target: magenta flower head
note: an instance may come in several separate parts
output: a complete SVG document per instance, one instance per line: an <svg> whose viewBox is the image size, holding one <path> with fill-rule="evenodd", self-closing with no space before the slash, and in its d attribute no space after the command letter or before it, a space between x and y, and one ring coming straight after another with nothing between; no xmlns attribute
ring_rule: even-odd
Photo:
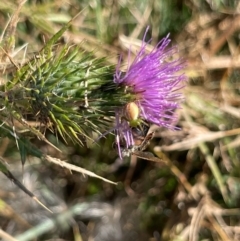
<svg viewBox="0 0 240 241"><path fill-rule="evenodd" d="M176 129L174 125L176 118L175 110L179 107L183 99L183 95L178 91L184 87L186 79L186 75L178 73L186 66L180 58L172 60L172 58L178 51L177 46L166 49L170 42L169 35L162 39L150 53L147 52L146 48L149 42L145 43L145 39L148 29L147 29L144 36L141 48L132 63L128 63L127 70L126 72L120 72L120 66L118 65L114 78L114 82L118 85L125 86L125 92L130 94L133 98L131 103L128 104L121 109L116 111L116 124L117 142L120 158L121 156L120 141L124 143L125 148L128 148L134 145L134 137L133 128L140 124L141 121L149 124L154 124L172 129ZM131 111L127 110L131 108Z"/></svg>

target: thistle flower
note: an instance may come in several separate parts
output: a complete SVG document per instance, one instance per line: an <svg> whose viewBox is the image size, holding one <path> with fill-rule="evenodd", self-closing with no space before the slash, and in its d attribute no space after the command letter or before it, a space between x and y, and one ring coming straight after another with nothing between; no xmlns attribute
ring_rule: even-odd
<svg viewBox="0 0 240 241"><path fill-rule="evenodd" d="M171 60L171 57L178 51L177 47L173 47L166 49L170 42L169 35L162 39L150 53L147 53L146 47L149 42L144 42L148 29L147 29L144 36L142 45L140 50L132 63L128 63L127 70L124 74L121 70L118 64L114 78L114 81L117 85L125 87L125 92L130 94L133 98L133 102L138 108L138 113L135 115L134 120L126 117L126 106L116 111L116 121L117 143L120 156L121 158L120 141L124 141L125 148L128 148L134 145L133 128L137 125L141 125L141 122L144 122L161 126L171 129L176 129L173 123L176 119L175 110L180 107L180 103L183 99L182 94L177 90L183 88L186 78L185 74L178 74L184 67L183 62L179 59Z"/></svg>

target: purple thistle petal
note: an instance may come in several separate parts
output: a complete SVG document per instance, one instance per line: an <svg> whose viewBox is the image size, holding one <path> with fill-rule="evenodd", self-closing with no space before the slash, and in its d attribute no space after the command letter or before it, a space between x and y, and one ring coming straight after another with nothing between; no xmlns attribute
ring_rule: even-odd
<svg viewBox="0 0 240 241"><path fill-rule="evenodd" d="M127 72L123 74L120 70L120 61L119 63L114 78L114 83L128 87L131 93L135 98L134 102L137 104L140 110L140 118L147 122L172 129L177 129L172 125L176 119L175 110L179 107L183 97L179 90L184 87L186 79L186 75L177 73L185 67L181 59L178 59L170 61L168 60L179 50L175 47L166 49L170 42L169 35L162 39L150 53L147 53L146 48L148 43L144 42L148 29L147 29L144 36L141 48L139 52L132 63L128 63ZM131 128L130 124L125 120L121 114L121 111L117 111L116 116L116 130L121 140L124 140L126 148L134 144Z"/></svg>

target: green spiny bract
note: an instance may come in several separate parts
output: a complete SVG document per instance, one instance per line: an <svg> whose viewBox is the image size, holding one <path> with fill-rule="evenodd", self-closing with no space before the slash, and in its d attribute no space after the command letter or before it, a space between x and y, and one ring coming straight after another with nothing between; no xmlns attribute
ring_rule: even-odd
<svg viewBox="0 0 240 241"><path fill-rule="evenodd" d="M17 70L11 81L8 81L2 88L1 105L7 107L0 114L18 121L28 130L42 139L41 132L49 129L56 134L60 135L67 142L69 139L74 142L82 143L82 137L91 138L91 131L100 133L103 131L108 130L115 115L116 108L123 106L130 100L130 96L125 94L123 88L116 85L113 80L114 67L107 65L104 58L96 58L92 52L87 52L76 46L69 47L65 46L60 49L60 46L53 51L42 51ZM34 121L35 125L30 127L27 121Z"/></svg>

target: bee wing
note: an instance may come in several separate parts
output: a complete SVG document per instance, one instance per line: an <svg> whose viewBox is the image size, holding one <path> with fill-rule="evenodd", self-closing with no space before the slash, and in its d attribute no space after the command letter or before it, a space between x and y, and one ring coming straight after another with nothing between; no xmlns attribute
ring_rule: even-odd
<svg viewBox="0 0 240 241"><path fill-rule="evenodd" d="M148 152L143 152L135 150L131 153L134 155L140 158L151 161L159 163L165 163L164 160L154 156L152 153Z"/></svg>
<svg viewBox="0 0 240 241"><path fill-rule="evenodd" d="M153 137L154 132L149 133L146 137L145 137L143 141L139 147L140 150L142 150L146 149L146 147L149 142Z"/></svg>

